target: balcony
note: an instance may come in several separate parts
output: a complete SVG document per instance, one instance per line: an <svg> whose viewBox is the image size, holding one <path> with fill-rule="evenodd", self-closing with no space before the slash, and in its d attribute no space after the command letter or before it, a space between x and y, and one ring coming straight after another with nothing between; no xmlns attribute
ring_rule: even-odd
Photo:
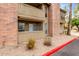
<svg viewBox="0 0 79 59"><path fill-rule="evenodd" d="M38 21L44 21L45 19L45 12L41 9L37 8L27 4L19 4L19 8L18 15L19 16L22 18L28 19L32 21L35 21L33 20Z"/></svg>

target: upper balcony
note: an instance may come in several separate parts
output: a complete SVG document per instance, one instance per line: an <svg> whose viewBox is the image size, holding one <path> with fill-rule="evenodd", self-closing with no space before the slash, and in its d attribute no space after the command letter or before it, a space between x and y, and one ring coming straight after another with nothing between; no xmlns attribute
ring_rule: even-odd
<svg viewBox="0 0 79 59"><path fill-rule="evenodd" d="M61 23L65 23L65 19L66 11L62 9L60 9L60 13L61 17L60 21Z"/></svg>
<svg viewBox="0 0 79 59"><path fill-rule="evenodd" d="M19 4L19 8L18 15L19 16L23 18L30 19L34 21L34 20L37 21L44 21L46 19L45 16L45 11L44 13L43 9L40 9L35 7L28 4Z"/></svg>

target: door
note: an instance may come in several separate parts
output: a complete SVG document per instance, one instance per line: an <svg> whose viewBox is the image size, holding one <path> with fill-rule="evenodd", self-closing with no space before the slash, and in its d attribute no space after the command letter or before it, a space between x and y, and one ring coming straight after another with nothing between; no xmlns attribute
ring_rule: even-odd
<svg viewBox="0 0 79 59"><path fill-rule="evenodd" d="M29 32L33 32L33 24L29 24Z"/></svg>

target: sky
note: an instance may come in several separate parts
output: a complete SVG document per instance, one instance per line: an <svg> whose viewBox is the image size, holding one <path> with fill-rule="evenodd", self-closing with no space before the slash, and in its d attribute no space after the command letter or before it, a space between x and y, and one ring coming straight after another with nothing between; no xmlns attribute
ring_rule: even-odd
<svg viewBox="0 0 79 59"><path fill-rule="evenodd" d="M66 5L66 7L69 11L69 4L67 3L61 3L60 6L60 8L64 9L65 7ZM74 9L76 5L76 3L72 3L72 16L74 16Z"/></svg>

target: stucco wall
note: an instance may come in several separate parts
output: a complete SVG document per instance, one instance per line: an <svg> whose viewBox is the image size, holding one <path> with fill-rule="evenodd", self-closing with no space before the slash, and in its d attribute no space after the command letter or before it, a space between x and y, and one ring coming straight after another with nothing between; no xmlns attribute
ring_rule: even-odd
<svg viewBox="0 0 79 59"><path fill-rule="evenodd" d="M21 32L17 33L19 34L19 43L23 44L27 42L29 40L27 39L34 38L37 40L45 37L45 33L42 31L36 31L32 32L26 31L25 32Z"/></svg>
<svg viewBox="0 0 79 59"><path fill-rule="evenodd" d="M17 4L19 5L18 14L19 16L24 17L28 19L32 19L33 21L33 19L40 20L45 20L45 12L41 9L39 9L35 7L31 6L27 4Z"/></svg>

